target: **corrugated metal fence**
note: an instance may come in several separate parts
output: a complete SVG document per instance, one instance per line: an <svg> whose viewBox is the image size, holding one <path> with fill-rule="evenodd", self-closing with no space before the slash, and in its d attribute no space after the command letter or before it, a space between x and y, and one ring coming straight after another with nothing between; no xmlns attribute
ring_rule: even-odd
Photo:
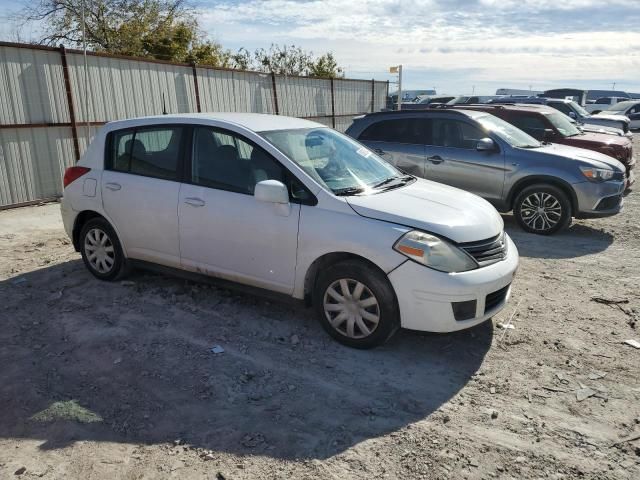
<svg viewBox="0 0 640 480"><path fill-rule="evenodd" d="M99 126L112 120L163 113L163 99L169 113L230 111L267 113L309 118L342 131L349 126L354 115L376 111L385 107L389 83L372 80L332 79L284 76L265 73L221 69L90 53L85 59L81 51L0 42L0 209L61 195L63 170L74 163L83 152Z"/></svg>

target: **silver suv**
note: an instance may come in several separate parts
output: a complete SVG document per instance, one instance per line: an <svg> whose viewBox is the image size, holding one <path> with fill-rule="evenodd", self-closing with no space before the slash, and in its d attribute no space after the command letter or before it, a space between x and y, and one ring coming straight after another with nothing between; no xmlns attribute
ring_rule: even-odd
<svg viewBox="0 0 640 480"><path fill-rule="evenodd" d="M573 217L582 218L611 216L619 212L623 204L622 196L626 185L625 168L619 161L600 153L568 146L542 143L510 124L488 113L467 110L433 109L421 111L379 112L356 118L346 133L374 150L378 155L405 172L470 191L486 199L502 212L513 211L520 226L527 231L540 234L551 234L567 226Z"/></svg>

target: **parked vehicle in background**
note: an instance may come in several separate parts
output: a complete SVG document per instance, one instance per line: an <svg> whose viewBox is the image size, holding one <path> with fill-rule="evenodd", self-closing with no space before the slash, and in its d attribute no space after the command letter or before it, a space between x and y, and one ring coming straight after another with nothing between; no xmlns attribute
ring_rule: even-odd
<svg viewBox="0 0 640 480"><path fill-rule="evenodd" d="M605 97L631 98L630 94L623 91L594 89L590 90L567 88L562 88L558 89L553 89L545 91L537 95L541 97L561 99L569 99L573 100L581 106L586 106L587 104L595 102L597 99Z"/></svg>
<svg viewBox="0 0 640 480"><path fill-rule="evenodd" d="M597 117L605 115L625 115L630 121L630 128L635 129L640 129L640 100L627 100L610 106L608 109L603 111L595 116Z"/></svg>
<svg viewBox="0 0 640 480"><path fill-rule="evenodd" d="M441 105L445 104L456 97L449 95L420 95L412 102L402 104L402 109L422 109L431 107L435 105Z"/></svg>
<svg viewBox="0 0 640 480"><path fill-rule="evenodd" d="M498 88L495 93L498 96L521 95L526 96L534 96L543 92L539 91L524 89Z"/></svg>
<svg viewBox="0 0 640 480"><path fill-rule="evenodd" d="M616 128L621 130L624 134L628 134L629 130L629 120L617 115L606 115L601 113L597 116L592 115L577 103L572 100L550 98L534 97L518 98L520 97L510 97L494 99L487 103L511 103L538 104L547 105L558 110L573 119L579 124L591 125Z"/></svg>
<svg viewBox="0 0 640 480"><path fill-rule="evenodd" d="M634 169L636 162L633 152L633 143L630 138L599 133L585 132L580 129L572 122L570 118L553 108L543 105L501 105L490 104L486 105L478 105L458 106L454 107L486 112L505 120L541 142L549 142L572 146L603 153L618 160L625 165L627 174L627 188L635 182L635 174Z"/></svg>
<svg viewBox="0 0 640 480"><path fill-rule="evenodd" d="M615 105L620 102L628 100L628 97L603 97L596 100L592 103L588 103L584 106L585 110L591 114L596 114L601 112L607 110L610 106Z"/></svg>
<svg viewBox="0 0 640 480"><path fill-rule="evenodd" d="M505 121L484 112L451 108L419 111L383 112L357 117L346 133L359 140L401 170L478 194L496 206L499 211L506 212L513 210L516 219L522 228L532 233L549 234L556 232L569 224L572 217L583 218L614 215L621 210L626 182L625 168L619 161L600 153L563 145L544 144Z"/></svg>
<svg viewBox="0 0 640 480"><path fill-rule="evenodd" d="M132 264L156 265L225 279L310 301L323 328L340 343L365 349L385 342L399 327L438 332L461 330L484 322L505 307L518 263L518 250L504 230L502 218L490 204L475 195L402 173L353 139L315 122L283 116L225 113L172 115L111 122L102 128L78 164L66 170L61 208L65 228L89 271L100 280L115 280Z"/></svg>
<svg viewBox="0 0 640 480"><path fill-rule="evenodd" d="M458 96L452 99L446 103L447 105L470 104L488 103L492 100L500 99L503 96L495 95L490 95L488 96Z"/></svg>

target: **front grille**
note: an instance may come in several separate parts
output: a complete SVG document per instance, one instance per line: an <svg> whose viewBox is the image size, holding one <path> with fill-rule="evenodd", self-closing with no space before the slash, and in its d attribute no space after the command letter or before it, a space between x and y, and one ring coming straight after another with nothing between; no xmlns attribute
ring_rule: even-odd
<svg viewBox="0 0 640 480"><path fill-rule="evenodd" d="M619 205L622 200L622 196L616 195L617 196L612 196L601 199L597 206L595 210L600 211L613 209L619 206Z"/></svg>
<svg viewBox="0 0 640 480"><path fill-rule="evenodd" d="M500 289L491 293L486 296L484 313L487 313L505 301L507 295L509 290L510 284Z"/></svg>
<svg viewBox="0 0 640 480"><path fill-rule="evenodd" d="M506 245L504 232L501 232L500 234L492 238L475 242L471 242L459 244L459 246L473 257L478 263L482 267L501 261L506 257Z"/></svg>

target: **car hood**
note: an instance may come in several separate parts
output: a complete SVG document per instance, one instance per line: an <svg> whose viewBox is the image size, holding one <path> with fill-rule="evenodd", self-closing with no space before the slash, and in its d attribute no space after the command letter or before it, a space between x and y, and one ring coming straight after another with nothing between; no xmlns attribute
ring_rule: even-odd
<svg viewBox="0 0 640 480"><path fill-rule="evenodd" d="M403 225L443 236L455 242L467 242L483 240L500 234L504 227L502 218L492 205L478 196L456 188L423 179L419 179L406 186L375 194L345 197L347 201L356 213L362 216Z"/></svg>
<svg viewBox="0 0 640 480"><path fill-rule="evenodd" d="M610 135L624 136L623 129L614 127L602 125L588 124L582 124L580 126L584 132L592 132Z"/></svg>
<svg viewBox="0 0 640 480"><path fill-rule="evenodd" d="M573 141L576 146L580 146L581 144L590 145L608 146L623 147L631 146L631 141L625 137L616 136L604 133L586 131L581 135L567 137L567 140Z"/></svg>
<svg viewBox="0 0 640 480"><path fill-rule="evenodd" d="M604 119L617 121L621 122L628 123L630 122L629 118L623 114L608 114L601 112L600 113L590 116L589 119Z"/></svg>
<svg viewBox="0 0 640 480"><path fill-rule="evenodd" d="M625 166L617 160L609 156L602 153L573 146L557 144L544 145L534 151L541 153L559 156L573 159L597 168L602 168L609 167L615 170L625 172Z"/></svg>

